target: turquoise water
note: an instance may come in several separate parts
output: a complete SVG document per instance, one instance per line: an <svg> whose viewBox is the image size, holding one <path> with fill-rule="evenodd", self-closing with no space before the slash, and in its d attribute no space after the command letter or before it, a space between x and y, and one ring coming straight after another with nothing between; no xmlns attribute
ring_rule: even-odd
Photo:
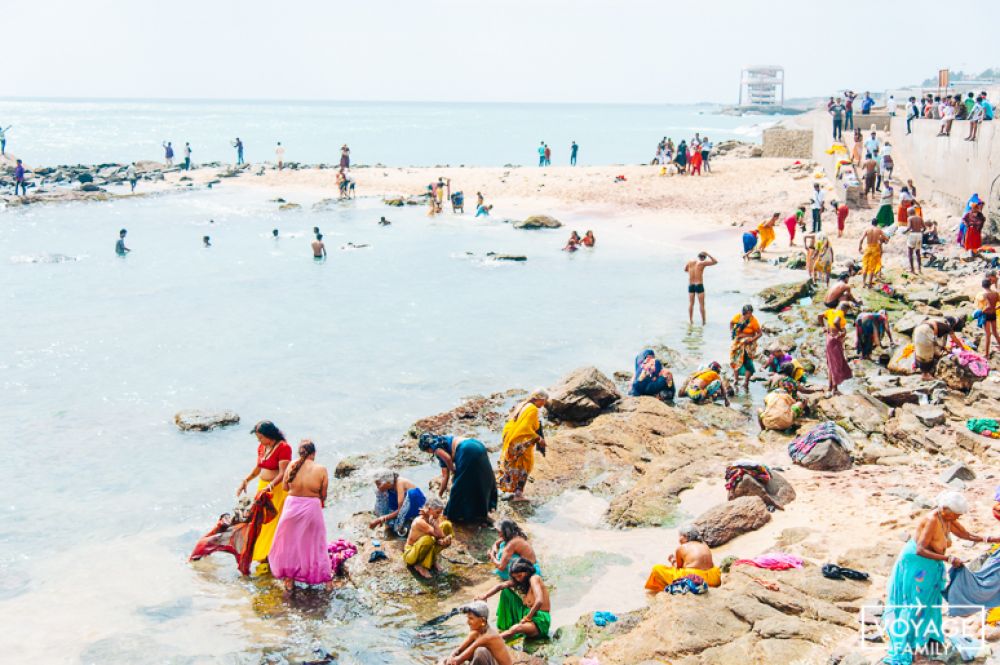
<svg viewBox="0 0 1000 665"><path fill-rule="evenodd" d="M537 164L537 147L544 139L553 150L552 164L568 164L570 142L580 143L579 164L649 163L662 136L689 140L697 131L717 141L730 138L759 139L759 122L773 122L772 118L718 116L716 106L561 104L483 104L461 103L160 101L58 100L0 100L0 125L14 125L8 134L8 150L31 165L162 160L162 141L172 141L179 161L184 142L191 142L195 162L235 161L235 151L229 143L237 136L244 140L247 161L274 161L277 140L286 148L286 161L337 163L342 143L350 145L354 163L400 166Z"/></svg>
<svg viewBox="0 0 1000 665"><path fill-rule="evenodd" d="M578 366L592 364L607 372L631 368L634 354L649 342L664 342L697 358L726 356L728 316L774 277L771 271L739 261L739 240L722 233L672 239L665 227L549 211L579 230L595 229L598 248L569 255L559 251L569 231L519 232L499 221L447 215L428 221L422 209L385 209L377 200L363 200L319 212L310 209L319 196L297 198L303 210L279 212L264 192L223 187L105 203L32 206L0 213L0 271L9 323L0 330L3 407L0 411L10 473L0 526L0 617L46 616L0 638L0 648L16 662L259 662L260 653L307 655L314 643L342 653L344 663L430 663L457 628L441 637L412 635L406 607L383 606L377 619L349 593L290 607L275 586L238 578L231 558L220 555L194 568L185 562L193 543L231 503L237 484L253 467L255 442L247 430L256 419L274 419L293 442L307 436L317 442L320 462L332 468L343 456L389 447L418 418L450 408L466 395L549 384ZM684 321L685 293L682 267L694 244L718 249L723 265L709 269L710 326L689 328ZM171 423L177 409L234 408L245 420L237 427L206 434L182 434ZM312 261L308 244L312 226L321 226L331 253L326 264ZM112 251L120 227L127 227L132 254L122 260ZM526 263L497 263L484 258L488 251L527 255ZM346 513L326 511L331 537ZM394 222L389 228L374 223L384 213ZM341 250L348 242L371 245L366 249ZM207 233L215 247L200 246Z"/></svg>

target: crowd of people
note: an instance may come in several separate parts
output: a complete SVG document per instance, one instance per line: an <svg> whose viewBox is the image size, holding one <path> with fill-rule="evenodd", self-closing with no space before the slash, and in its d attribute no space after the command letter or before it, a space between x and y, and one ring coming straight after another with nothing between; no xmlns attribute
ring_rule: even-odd
<svg viewBox="0 0 1000 665"><path fill-rule="evenodd" d="M673 174L684 175L701 175L703 168L706 173L711 173L710 156L714 146L708 137L703 137L697 132L694 137L689 141L682 139L676 146L671 138L663 137L657 146L652 164L661 166L661 175Z"/></svg>

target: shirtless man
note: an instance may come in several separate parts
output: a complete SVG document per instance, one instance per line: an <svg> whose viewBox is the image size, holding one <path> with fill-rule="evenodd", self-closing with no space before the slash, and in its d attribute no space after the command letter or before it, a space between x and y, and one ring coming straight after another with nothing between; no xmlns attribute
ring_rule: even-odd
<svg viewBox="0 0 1000 665"><path fill-rule="evenodd" d="M679 547L668 558L671 565L677 568L692 568L700 570L709 570L715 567L714 562L710 548L701 540L697 529L689 525L680 529L678 533Z"/></svg>
<svg viewBox="0 0 1000 665"><path fill-rule="evenodd" d="M877 224L877 218L872 220L871 226L866 231L859 241L859 253L867 243L867 248L863 250L862 267L863 287L874 288L874 280L881 270L882 245L890 239Z"/></svg>
<svg viewBox="0 0 1000 665"><path fill-rule="evenodd" d="M865 188L864 193L867 199L869 194L874 194L876 187L877 163L870 153L866 153L865 160L862 165L864 173L864 178Z"/></svg>
<svg viewBox="0 0 1000 665"><path fill-rule="evenodd" d="M317 234L315 239L311 244L313 252L313 256L314 260L325 260L327 253L324 242L322 242L323 236L322 234Z"/></svg>
<svg viewBox="0 0 1000 665"><path fill-rule="evenodd" d="M824 298L824 305L829 309L834 309L842 302L849 302L860 306L860 302L853 296L848 280L849 278L848 273L842 273L835 284L829 288Z"/></svg>
<svg viewBox="0 0 1000 665"><path fill-rule="evenodd" d="M475 601L461 608L466 615L470 633L459 647L455 649L449 657L443 661L443 665L460 665L467 662L473 665L513 665L513 658L507 647L503 638L489 626L489 607L484 601Z"/></svg>
<svg viewBox="0 0 1000 665"><path fill-rule="evenodd" d="M288 465L283 475L283 485L290 497L313 498L318 499L320 509L324 506L327 498L329 473L326 467L315 462L316 453L315 446L311 441L303 439L300 444L298 451L299 455L299 461ZM292 590L294 586L294 578L286 577L284 581L285 590ZM332 590L335 583L331 580L325 583L326 590Z"/></svg>
<svg viewBox="0 0 1000 665"><path fill-rule="evenodd" d="M705 294L703 280L703 272L706 267L715 265L719 262L708 253L704 251L698 254L697 259L692 260L687 263L684 269L689 275L689 284L688 288L689 298L689 323L693 323L693 312L696 295L699 303L699 307L703 325L705 325L706 320L705 301Z"/></svg>
<svg viewBox="0 0 1000 665"><path fill-rule="evenodd" d="M452 542L451 523L443 518L444 505L438 497L432 497L427 501L417 517L413 520L404 548L404 561L410 566L422 577L429 580L437 570L436 559L441 550L448 547ZM420 545L419 540L427 536L434 541L430 545L430 556L425 559L418 556L424 552L418 551ZM430 566L425 566L420 563L429 560Z"/></svg>
<svg viewBox="0 0 1000 665"><path fill-rule="evenodd" d="M922 218L914 212L908 216L908 223L906 231L906 241L909 264L911 272L922 273L922 263L921 256L923 237L923 233L925 229L925 224Z"/></svg>
<svg viewBox="0 0 1000 665"><path fill-rule="evenodd" d="M509 580L494 587L489 591L475 600L482 601L503 590L509 589L519 596L523 596L523 607L528 610L519 621L508 627L499 634L505 641L521 635L528 637L548 637L551 620L550 612L551 606L548 591L540 575L538 575L533 564L525 560L519 560L512 566Z"/></svg>
<svg viewBox="0 0 1000 665"><path fill-rule="evenodd" d="M984 356L989 359L991 343L991 337L996 340L998 345L1000 345L1000 336L997 331L997 305L1000 298L1000 294L992 288L993 283L989 277L982 279L981 284L984 290L976 300L983 314L985 342L985 351Z"/></svg>

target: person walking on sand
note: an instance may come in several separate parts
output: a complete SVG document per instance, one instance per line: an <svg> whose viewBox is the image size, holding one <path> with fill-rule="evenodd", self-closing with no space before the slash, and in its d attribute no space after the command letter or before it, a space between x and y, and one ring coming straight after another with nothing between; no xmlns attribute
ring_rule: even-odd
<svg viewBox="0 0 1000 665"><path fill-rule="evenodd" d="M689 323L693 324L693 313L695 300L697 296L703 326L706 322L705 291L703 280L704 269L709 266L717 265L718 261L707 252L703 251L698 254L697 258L688 262L684 269L689 275L688 293L689 297Z"/></svg>
<svg viewBox="0 0 1000 665"><path fill-rule="evenodd" d="M12 128L12 125L8 126L4 129L0 124L0 155L5 155L6 142L7 142L6 136L6 132Z"/></svg>
<svg viewBox="0 0 1000 665"><path fill-rule="evenodd" d="M172 143L168 141L163 143L165 163L167 167L172 167L173 163L174 151L172 147Z"/></svg>
<svg viewBox="0 0 1000 665"><path fill-rule="evenodd" d="M922 274L922 248L923 236L926 226L924 220L916 211L917 206L912 206L912 210L907 219L907 227L905 233L909 265L910 271L918 274Z"/></svg>
<svg viewBox="0 0 1000 665"><path fill-rule="evenodd" d="M570 165L575 167L577 163L578 146L574 139L571 144Z"/></svg>
<svg viewBox="0 0 1000 665"><path fill-rule="evenodd" d="M121 229L119 234L119 238L116 244L115 250L117 255L120 257L124 257L132 250L126 247L125 242L125 238L127 234L127 229Z"/></svg>
<svg viewBox="0 0 1000 665"><path fill-rule="evenodd" d="M17 159L14 171L15 184L14 195L17 196L20 188L22 197L26 195L25 169L21 159Z"/></svg>
<svg viewBox="0 0 1000 665"><path fill-rule="evenodd" d="M327 251L323 242L323 235L320 233L316 233L315 240L311 243L314 261L324 261L327 257Z"/></svg>
<svg viewBox="0 0 1000 665"><path fill-rule="evenodd" d="M236 165L238 166L244 164L244 146L240 138L237 136L235 140L232 144L237 152L237 158Z"/></svg>
<svg viewBox="0 0 1000 665"><path fill-rule="evenodd" d="M545 155L546 149L544 141L541 141L537 151L538 153L539 160L538 167L545 167Z"/></svg>
<svg viewBox="0 0 1000 665"><path fill-rule="evenodd" d="M279 171L283 169L284 158L285 154L285 149L279 141L275 150L278 168Z"/></svg>
<svg viewBox="0 0 1000 665"><path fill-rule="evenodd" d="M138 180L138 176L134 160L126 169L126 178L129 182L131 187L131 192L134 192Z"/></svg>
<svg viewBox="0 0 1000 665"><path fill-rule="evenodd" d="M811 203L812 225L812 233L819 233L822 229L821 215L825 207L824 196L819 182L813 184L814 190Z"/></svg>
<svg viewBox="0 0 1000 665"><path fill-rule="evenodd" d="M862 253L862 271L863 287L874 288L874 280L881 270L882 251L883 245L889 239L878 223L878 218L873 218L870 227L859 240L858 251ZM867 248L863 249L866 244Z"/></svg>

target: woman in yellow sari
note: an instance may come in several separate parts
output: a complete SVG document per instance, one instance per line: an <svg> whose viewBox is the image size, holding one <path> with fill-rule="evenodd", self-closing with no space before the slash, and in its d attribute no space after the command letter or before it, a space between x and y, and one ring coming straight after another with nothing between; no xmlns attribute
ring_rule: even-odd
<svg viewBox="0 0 1000 665"><path fill-rule="evenodd" d="M528 399L517 407L503 429L501 454L496 475L500 490L512 494L511 500L516 501L524 500L523 491L533 467L535 446L544 456L545 452L545 443L539 411L548 402L548 395L545 390L539 389L531 393Z"/></svg>
<svg viewBox="0 0 1000 665"><path fill-rule="evenodd" d="M759 236L757 251L762 252L775 240L775 234L774 227L780 217L780 213L775 213L771 218L761 223L757 228Z"/></svg>
<svg viewBox="0 0 1000 665"><path fill-rule="evenodd" d="M267 560L287 493L282 480L292 456L292 450L280 429L270 421L260 421L250 432L256 435L259 442L256 465L250 474L242 481L237 491L237 496L246 491L248 482L258 476L257 494L268 491L272 496L272 502L276 510L274 519L262 525L261 529L254 545L253 561L259 562L256 573L261 574L269 572L269 565Z"/></svg>

